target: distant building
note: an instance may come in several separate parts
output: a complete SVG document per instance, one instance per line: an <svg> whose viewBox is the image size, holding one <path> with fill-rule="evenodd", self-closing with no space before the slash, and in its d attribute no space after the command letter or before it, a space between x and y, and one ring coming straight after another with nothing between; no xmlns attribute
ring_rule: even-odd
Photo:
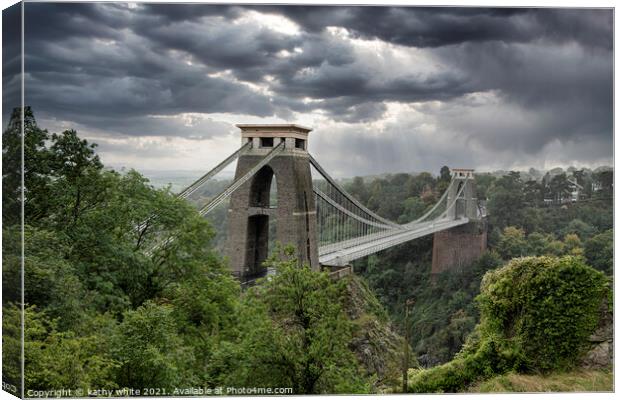
<svg viewBox="0 0 620 400"><path fill-rule="evenodd" d="M571 192L570 199L571 202L576 202L580 200L580 194L583 189L584 188L575 181L568 179L568 181L570 185Z"/></svg>

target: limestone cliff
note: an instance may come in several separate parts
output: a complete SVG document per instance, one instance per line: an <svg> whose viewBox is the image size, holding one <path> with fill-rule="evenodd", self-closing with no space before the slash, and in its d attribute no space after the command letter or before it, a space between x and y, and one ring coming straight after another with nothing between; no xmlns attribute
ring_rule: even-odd
<svg viewBox="0 0 620 400"><path fill-rule="evenodd" d="M396 332L385 310L379 301L361 278L354 275L350 275L343 278L346 287L343 300L346 313L355 325L354 336L349 346L355 353L360 363L365 369L369 376L375 376L375 388L379 391L388 391L398 388L401 371L403 352L404 338ZM415 363L415 359L412 355L412 363Z"/></svg>

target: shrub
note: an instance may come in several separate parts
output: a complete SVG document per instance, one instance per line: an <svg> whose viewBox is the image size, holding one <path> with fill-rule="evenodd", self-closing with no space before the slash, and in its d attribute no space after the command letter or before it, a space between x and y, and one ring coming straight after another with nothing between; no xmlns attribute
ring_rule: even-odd
<svg viewBox="0 0 620 400"><path fill-rule="evenodd" d="M586 265L581 258L569 256L563 258L547 257L531 257L514 259L504 267L490 271L484 276L481 286L481 293L477 298L481 314L481 320L461 351L452 362L434 368L418 372L411 379L410 390L416 392L453 392L461 390L474 381L510 371L523 372L544 372L567 369L574 365L583 351L586 340L598 323L598 310L608 291L607 280L603 274Z"/></svg>

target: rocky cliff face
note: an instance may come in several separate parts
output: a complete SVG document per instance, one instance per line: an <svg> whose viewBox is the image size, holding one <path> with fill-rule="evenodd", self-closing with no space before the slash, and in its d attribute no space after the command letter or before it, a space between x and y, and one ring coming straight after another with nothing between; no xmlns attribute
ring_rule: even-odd
<svg viewBox="0 0 620 400"><path fill-rule="evenodd" d="M613 365L613 313L608 307L605 301L601 307L598 327L589 338L589 349L581 361L581 366L588 369L598 369L611 368Z"/></svg>
<svg viewBox="0 0 620 400"><path fill-rule="evenodd" d="M379 391L389 391L398 387L401 374L404 340L396 331L390 321L386 311L362 279L354 275L350 275L342 279L346 285L344 300L346 313L355 325L354 337L350 344L350 348L355 352L360 363L366 370L369 376L375 375L375 388ZM415 364L415 359L411 355L411 362Z"/></svg>

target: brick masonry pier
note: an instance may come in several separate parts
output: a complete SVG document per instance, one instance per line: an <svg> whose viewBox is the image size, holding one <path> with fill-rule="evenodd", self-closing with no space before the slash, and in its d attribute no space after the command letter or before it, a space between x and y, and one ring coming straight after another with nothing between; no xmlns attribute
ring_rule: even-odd
<svg viewBox="0 0 620 400"><path fill-rule="evenodd" d="M462 271L464 267L468 267L486 251L487 247L487 232L486 219L473 222L447 230L434 233L433 241L433 250L431 274L434 275L446 271Z"/></svg>

